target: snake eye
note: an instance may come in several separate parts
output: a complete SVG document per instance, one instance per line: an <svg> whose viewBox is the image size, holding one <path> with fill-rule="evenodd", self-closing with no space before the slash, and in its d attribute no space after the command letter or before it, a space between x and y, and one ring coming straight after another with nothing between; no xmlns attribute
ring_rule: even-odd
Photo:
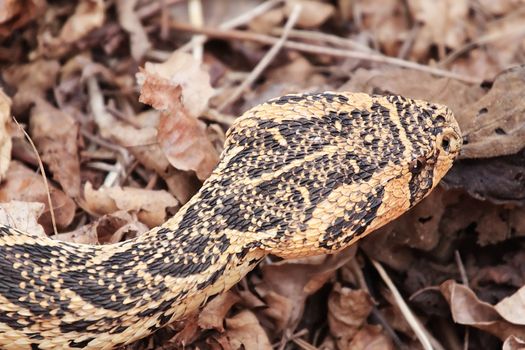
<svg viewBox="0 0 525 350"><path fill-rule="evenodd" d="M409 168L411 173L414 174L419 174L423 169L427 163L427 160L424 158L426 157L417 157L419 158L415 159L410 163Z"/></svg>
<svg viewBox="0 0 525 350"><path fill-rule="evenodd" d="M449 132L444 132L442 136L438 139L440 147L444 152L448 154L453 153L457 153L459 150L461 146L461 141L458 137L457 134L451 131L447 131Z"/></svg>

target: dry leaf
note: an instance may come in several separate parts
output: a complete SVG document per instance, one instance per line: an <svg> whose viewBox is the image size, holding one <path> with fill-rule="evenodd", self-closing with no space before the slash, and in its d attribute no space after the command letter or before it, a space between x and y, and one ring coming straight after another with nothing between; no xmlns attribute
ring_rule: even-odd
<svg viewBox="0 0 525 350"><path fill-rule="evenodd" d="M53 236L52 238L63 241L85 244L108 244L120 242L125 238L128 239L133 238L147 231L148 227L138 221L136 217L124 211L118 211L99 218L90 224L84 225L73 231L58 234Z"/></svg>
<svg viewBox="0 0 525 350"><path fill-rule="evenodd" d="M44 210L45 206L41 203L35 202L29 202L11 201L6 203L0 203L0 223L17 229L24 232L29 232L40 235L45 236L45 232L41 225L39 225L37 221Z"/></svg>
<svg viewBox="0 0 525 350"><path fill-rule="evenodd" d="M45 60L41 59L30 63L13 65L9 67L2 72L2 76L11 87L16 87L17 91L13 98L13 113L17 115L22 113L38 99L44 99L49 90L55 85L57 76L60 69L60 65L58 61L54 60Z"/></svg>
<svg viewBox="0 0 525 350"><path fill-rule="evenodd" d="M322 1L310 0L286 0L285 12L288 17L293 10L295 5L301 5L302 9L297 22L297 27L310 28L317 28L325 22L334 15L335 11L335 7L328 3Z"/></svg>
<svg viewBox="0 0 525 350"><path fill-rule="evenodd" d="M39 202L45 204L45 211L40 217L38 221L44 228L46 232L51 232L52 228L47 196L47 192L42 178L39 172L37 173L29 169L17 161L11 161L5 180L0 186L0 202L6 202L16 200L26 202ZM50 193L55 215L57 226L61 228L67 227L73 220L76 208L75 203L61 191L57 189L51 184L49 184Z"/></svg>
<svg viewBox="0 0 525 350"><path fill-rule="evenodd" d="M84 189L85 206L89 211L100 215L113 213L118 210L135 211L140 221L151 227L158 226L165 222L170 215L179 205L178 201L169 193L163 190L151 190L127 187L102 187L97 190L93 189L91 183L86 182Z"/></svg>
<svg viewBox="0 0 525 350"><path fill-rule="evenodd" d="M0 183L5 176L8 169L11 158L12 142L8 129L10 123L11 117L11 99L6 95L4 93L2 89L0 89Z"/></svg>
<svg viewBox="0 0 525 350"><path fill-rule="evenodd" d="M373 93L390 93L399 94L410 98L426 100L443 104L451 108L455 114L462 130L464 133L464 128L468 121L462 119L461 110L466 104L474 102L481 97L483 93L483 89L479 87L473 87L461 82L447 78L443 78L419 71L392 67L388 68L376 69L369 70L360 68L354 73L349 81L339 88L342 91L349 91Z"/></svg>
<svg viewBox="0 0 525 350"><path fill-rule="evenodd" d="M62 28L59 36L57 45L71 44L79 40L93 30L99 27L104 23L105 17L105 6L103 0L81 0L76 7L75 12L66 22Z"/></svg>
<svg viewBox="0 0 525 350"><path fill-rule="evenodd" d="M502 347L502 350L525 350L525 340L519 338L515 336L511 336L506 339L505 339L504 343Z"/></svg>
<svg viewBox="0 0 525 350"><path fill-rule="evenodd" d="M130 39L131 52L132 56L136 61L140 61L146 52L151 48L151 44L148 38L144 28L135 10L137 0L118 0L116 3L119 22L123 29L129 33Z"/></svg>
<svg viewBox="0 0 525 350"><path fill-rule="evenodd" d="M466 0L452 0L438 1L416 0L409 0L407 3L413 18L421 26L418 31L411 52L413 57L418 60L427 56L431 45L437 45L440 55L445 56L445 48L457 49L468 39L468 33L467 26L469 22L466 20L469 13L469 2ZM439 12L439 16L435 15Z"/></svg>
<svg viewBox="0 0 525 350"><path fill-rule="evenodd" d="M375 325L370 325L366 324L363 328L359 330L347 347L339 347L341 350L345 349L360 350L392 350L396 349L390 337L386 335L381 326Z"/></svg>
<svg viewBox="0 0 525 350"><path fill-rule="evenodd" d="M208 101L214 95L214 90L211 86L209 73L204 70L200 62L196 60L189 54L177 51L165 62L158 64L146 62L144 69L139 73L137 73L137 80L141 86L141 92L140 101L151 105L158 110L164 110L173 108L172 103L180 100L172 98L173 89L179 86L182 88L182 103L192 117L197 117L201 115L208 106ZM142 84L153 84L150 90ZM165 91L167 89L172 91Z"/></svg>
<svg viewBox="0 0 525 350"><path fill-rule="evenodd" d="M373 308L374 304L373 300L367 292L363 290L354 290L346 287L342 287L339 283L336 283L328 299L328 321L331 334L335 337L339 349L348 349L350 343L356 334L364 324Z"/></svg>
<svg viewBox="0 0 525 350"><path fill-rule="evenodd" d="M264 330L255 316L252 312L245 310L231 318L226 319L226 334L233 349L237 349L244 348L244 349L271 350L272 348L271 344Z"/></svg>
<svg viewBox="0 0 525 350"><path fill-rule="evenodd" d="M154 171L162 177L170 190L182 204L186 203L196 192L198 188L196 181L193 181L189 174L171 167L169 162L157 141L157 132L156 128L147 126L139 129L121 122L114 121L104 129L114 141L129 150L145 167Z"/></svg>
<svg viewBox="0 0 525 350"><path fill-rule="evenodd" d="M45 0L5 0L0 3L0 36L8 36L15 30L23 26L34 19L40 14L42 13L45 8L46 4Z"/></svg>
<svg viewBox="0 0 525 350"><path fill-rule="evenodd" d="M465 286L457 283L451 279L441 284L440 288L442 293L449 303L453 319L457 323L472 326L488 332L498 337L503 341L509 337L514 336L525 339L525 324L523 299L525 292L524 286L514 294L494 306L478 299L472 290Z"/></svg>
<svg viewBox="0 0 525 350"><path fill-rule="evenodd" d="M66 194L73 198L79 198L80 194L80 163L78 155L78 145L77 145L79 129L78 123L70 116L60 110L55 108L44 100L40 99L36 101L36 106L31 110L30 129L30 133L42 159L49 167L55 180L59 183Z"/></svg>
<svg viewBox="0 0 525 350"><path fill-rule="evenodd" d="M217 296L207 304L204 308L200 313L198 317L198 324L201 329L217 329L220 333L224 331L223 323L226 316L231 307L235 304L240 301L240 297L231 290Z"/></svg>
<svg viewBox="0 0 525 350"><path fill-rule="evenodd" d="M371 36L386 55L391 56L397 56L400 48L409 30L405 12L401 11L403 4L397 0L355 0L353 3L353 17L359 25L359 29L362 33L361 35Z"/></svg>
<svg viewBox="0 0 525 350"><path fill-rule="evenodd" d="M281 327L289 327L293 330L303 314L306 298L314 293L324 285L337 269L354 257L356 247L351 247L338 254L329 256L321 256L302 259L284 261L268 265L264 265L262 268L264 284L257 287L258 292L266 299L266 295L271 295L266 303L270 306L277 307L277 310L268 309L263 311L265 315L276 318L275 323ZM287 299L288 301L281 300L276 296L270 293L275 293ZM279 328L276 330L280 331L285 328ZM281 310L284 306L286 310Z"/></svg>
<svg viewBox="0 0 525 350"><path fill-rule="evenodd" d="M523 97L525 93L525 65L506 70L496 77L492 87L488 93L475 102L466 105L461 111L456 113L464 136L466 140L462 149L462 158L486 158L513 154L525 148L525 101Z"/></svg>
<svg viewBox="0 0 525 350"><path fill-rule="evenodd" d="M161 115L157 138L164 152L172 165L176 168L182 170L194 170L199 179L204 180L209 176L218 162L218 156L217 152L207 136L205 124L189 115L185 107L181 102L181 85L172 85L172 83L164 78L144 72L145 80L142 86L140 101L151 105L160 110L164 110Z"/></svg>

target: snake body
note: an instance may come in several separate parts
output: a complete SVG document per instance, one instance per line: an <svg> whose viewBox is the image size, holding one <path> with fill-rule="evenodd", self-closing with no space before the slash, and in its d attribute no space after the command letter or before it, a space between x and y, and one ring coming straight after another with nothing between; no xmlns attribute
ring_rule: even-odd
<svg viewBox="0 0 525 350"><path fill-rule="evenodd" d="M461 139L458 125L449 109L443 106L396 96L371 96L366 94L326 92L318 94L287 95L254 107L239 118L228 132L220 162L197 194L172 218L138 238L112 245L94 246L60 242L0 224L0 347L7 349L62 349L71 348L108 349L140 339L172 321L183 318L203 305L209 298L231 288L267 254L288 258L337 252L402 214L428 194L450 168L460 149Z"/></svg>

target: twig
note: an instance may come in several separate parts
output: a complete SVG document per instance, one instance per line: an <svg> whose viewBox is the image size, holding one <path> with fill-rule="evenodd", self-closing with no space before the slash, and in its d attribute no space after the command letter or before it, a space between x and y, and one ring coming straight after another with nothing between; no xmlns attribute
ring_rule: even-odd
<svg viewBox="0 0 525 350"><path fill-rule="evenodd" d="M202 8L202 4L200 0L189 0L188 5L188 9L190 21L194 26L198 27L202 27L204 24ZM205 35L196 35L191 39L192 45L192 50L193 56L197 61L202 62L204 49L203 45L206 39Z"/></svg>
<svg viewBox="0 0 525 350"><path fill-rule="evenodd" d="M458 250L455 250L455 259L461 276L462 282L465 286L469 286L469 282L467 273L461 258L461 256ZM467 350L469 345L469 337L470 333L468 325L467 327L466 325L465 330L463 345L463 350Z"/></svg>
<svg viewBox="0 0 525 350"><path fill-rule="evenodd" d="M351 58L368 61L393 65L405 68L416 70L473 84L479 84L483 81L477 78L445 70L416 63L393 57L385 56L380 54L335 48L331 48L288 40L284 42L283 47L289 49L310 53L326 55L337 57ZM170 27L182 31L195 32L205 34L210 37L228 39L253 41L271 45L276 43L279 39L268 35L238 30L225 30L217 28L209 28L205 27L199 28L186 24L177 22L172 22Z"/></svg>
<svg viewBox="0 0 525 350"><path fill-rule="evenodd" d="M379 262L373 259L370 260L378 272L383 281L387 286L389 288L395 299L401 312L421 343L425 350L433 350L431 342L426 333L422 328L420 322L412 312L404 300L397 288Z"/></svg>
<svg viewBox="0 0 525 350"><path fill-rule="evenodd" d="M513 26L510 30L506 30L481 36L452 52L437 64L440 67L444 67L448 65L461 56L465 54L469 51L487 44L497 41L501 39L506 39L525 35L525 24L520 26Z"/></svg>
<svg viewBox="0 0 525 350"><path fill-rule="evenodd" d="M271 0L262 3L249 11L244 13L239 16L225 22L219 25L219 28L225 30L234 28L240 26L249 22L254 18L266 12L281 3L284 0ZM192 50L194 45L200 44L192 40L191 41L182 46L177 49L177 51L186 52ZM202 38L202 44L209 38L205 34Z"/></svg>
<svg viewBox="0 0 525 350"><path fill-rule="evenodd" d="M254 82L272 61L283 46L288 36L290 31L293 27L298 19L302 9L302 5L295 5L284 27L282 35L274 44L261 60L241 84L237 88L228 99L223 102L217 109L221 111L239 98L248 86L249 86Z"/></svg>
<svg viewBox="0 0 525 350"><path fill-rule="evenodd" d="M354 40L347 38L340 37L335 35L325 33L317 31L310 30L292 29L290 32L289 37L299 39L311 41L315 41L336 46L341 48L354 49L359 51L368 52L374 52L373 49ZM277 28L273 30L272 29L271 34L276 35L282 35L283 29Z"/></svg>
<svg viewBox="0 0 525 350"><path fill-rule="evenodd" d="M37 149L31 138L25 130L23 129L14 116L12 118L16 124L23 133L29 142L32 148L36 155L39 167L43 180L49 206L50 213L54 234L57 235L58 233L55 216L53 205L51 199L50 190L45 171L44 166Z"/></svg>

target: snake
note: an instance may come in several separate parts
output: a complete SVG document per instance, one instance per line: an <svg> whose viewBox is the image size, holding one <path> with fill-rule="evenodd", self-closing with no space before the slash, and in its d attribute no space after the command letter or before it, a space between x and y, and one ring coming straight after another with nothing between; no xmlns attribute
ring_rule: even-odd
<svg viewBox="0 0 525 350"><path fill-rule="evenodd" d="M462 139L458 124L449 108L442 105L400 96L328 91L321 93L291 94L272 99L249 110L236 120L227 132L219 163L197 193L174 215L161 225L133 239L108 245L92 245L64 242L30 232L23 232L4 224L0 225L0 348L5 349L111 349L141 339L173 321L184 319L201 309L209 300L231 288L268 255L288 259L335 253L347 247L406 212L427 195L447 172L461 151Z"/></svg>

